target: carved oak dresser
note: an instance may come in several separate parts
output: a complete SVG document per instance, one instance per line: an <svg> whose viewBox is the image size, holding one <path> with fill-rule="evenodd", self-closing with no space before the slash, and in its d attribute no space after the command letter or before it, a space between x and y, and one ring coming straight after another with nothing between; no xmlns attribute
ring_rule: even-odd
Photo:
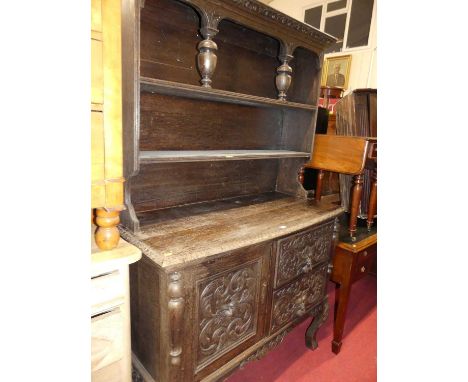
<svg viewBox="0 0 468 382"><path fill-rule="evenodd" d="M328 314L326 286L336 218L344 211L325 197L320 202L312 201L297 179L299 169L310 157L315 129L323 52L334 38L253 0L124 0L122 4L123 56L123 90L125 203L120 230L123 238L140 248L143 254L141 261L130 267L133 363L145 381L202 381L220 380L240 366L261 356L281 342L288 331L305 319L313 319L306 335L306 345L313 350L317 345L314 335Z"/></svg>

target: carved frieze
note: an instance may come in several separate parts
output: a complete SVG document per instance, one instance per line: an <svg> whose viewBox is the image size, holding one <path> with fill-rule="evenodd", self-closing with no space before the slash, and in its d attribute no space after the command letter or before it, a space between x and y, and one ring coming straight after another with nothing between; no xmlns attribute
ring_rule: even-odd
<svg viewBox="0 0 468 382"><path fill-rule="evenodd" d="M240 7L247 9L251 12L259 15L264 18L275 21L299 32L305 34L321 44L330 45L336 41L333 37L328 35L289 16L270 7L260 3L258 1L246 0L230 0L228 1Z"/></svg>
<svg viewBox="0 0 468 382"><path fill-rule="evenodd" d="M255 360L259 360L265 356L269 351L279 345L284 339L289 330L284 330L284 331L277 335L258 349L252 354L240 363L240 369L241 369L248 363Z"/></svg>
<svg viewBox="0 0 468 382"><path fill-rule="evenodd" d="M239 344L256 333L259 289L259 285L261 273L260 262L257 261L234 271L226 272L198 283L199 320L198 345L198 365L205 365Z"/></svg>
<svg viewBox="0 0 468 382"><path fill-rule="evenodd" d="M310 271L315 266L329 258L329 255L333 232L333 221L325 225L306 232L298 234L279 240L278 245L278 250L276 276L276 286L279 286L289 281L300 274Z"/></svg>
<svg viewBox="0 0 468 382"><path fill-rule="evenodd" d="M325 293L328 265L325 263L316 269L312 274L308 274L286 286L274 292L272 313L271 332L278 330L286 324L306 314L308 309L318 303Z"/></svg>

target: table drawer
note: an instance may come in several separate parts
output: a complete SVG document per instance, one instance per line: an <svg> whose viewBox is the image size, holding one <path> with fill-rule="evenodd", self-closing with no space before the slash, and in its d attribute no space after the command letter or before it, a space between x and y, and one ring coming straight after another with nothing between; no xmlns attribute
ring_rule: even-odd
<svg viewBox="0 0 468 382"><path fill-rule="evenodd" d="M355 281L359 279L368 274L369 270L371 270L373 262L375 261L376 255L376 244L375 244L361 251L356 254L356 264L354 272L354 277L353 277Z"/></svg>
<svg viewBox="0 0 468 382"><path fill-rule="evenodd" d="M299 275L309 271L319 264L329 259L333 232L333 221L331 221L304 232L297 233L281 239L277 243L277 251L274 287L278 287L285 284Z"/></svg>
<svg viewBox="0 0 468 382"><path fill-rule="evenodd" d="M314 306L322 300L326 293L326 288L328 276L327 272L328 266L327 262L317 267L311 272L306 274L297 280L273 292L272 311L270 329L270 334L275 332L290 323L306 314L308 310Z"/></svg>
<svg viewBox="0 0 468 382"><path fill-rule="evenodd" d="M116 307L124 303L125 289L125 284L119 271L115 271L107 274L100 275L91 279L91 315L94 315Z"/></svg>
<svg viewBox="0 0 468 382"><path fill-rule="evenodd" d="M124 352L124 318L120 307L98 315L91 318L91 366L92 371L98 370L122 359Z"/></svg>

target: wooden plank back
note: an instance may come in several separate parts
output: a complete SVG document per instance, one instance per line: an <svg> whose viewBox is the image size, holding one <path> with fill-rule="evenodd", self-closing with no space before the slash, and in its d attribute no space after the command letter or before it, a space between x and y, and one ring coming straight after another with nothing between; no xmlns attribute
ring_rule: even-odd
<svg viewBox="0 0 468 382"><path fill-rule="evenodd" d="M335 172L354 175L361 173L364 168L367 150L369 142L362 137L338 136L315 134L314 147L311 160L305 166L305 168L312 168L320 170Z"/></svg>

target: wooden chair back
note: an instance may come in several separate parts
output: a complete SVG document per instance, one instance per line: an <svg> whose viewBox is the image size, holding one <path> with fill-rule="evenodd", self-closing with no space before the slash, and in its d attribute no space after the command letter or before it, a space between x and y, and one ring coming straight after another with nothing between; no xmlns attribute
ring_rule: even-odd
<svg viewBox="0 0 468 382"><path fill-rule="evenodd" d="M364 169L369 142L366 138L360 137L343 136L316 134L315 136L313 153L310 161L304 165L305 168L311 168L324 171L328 171L352 175L360 174Z"/></svg>

